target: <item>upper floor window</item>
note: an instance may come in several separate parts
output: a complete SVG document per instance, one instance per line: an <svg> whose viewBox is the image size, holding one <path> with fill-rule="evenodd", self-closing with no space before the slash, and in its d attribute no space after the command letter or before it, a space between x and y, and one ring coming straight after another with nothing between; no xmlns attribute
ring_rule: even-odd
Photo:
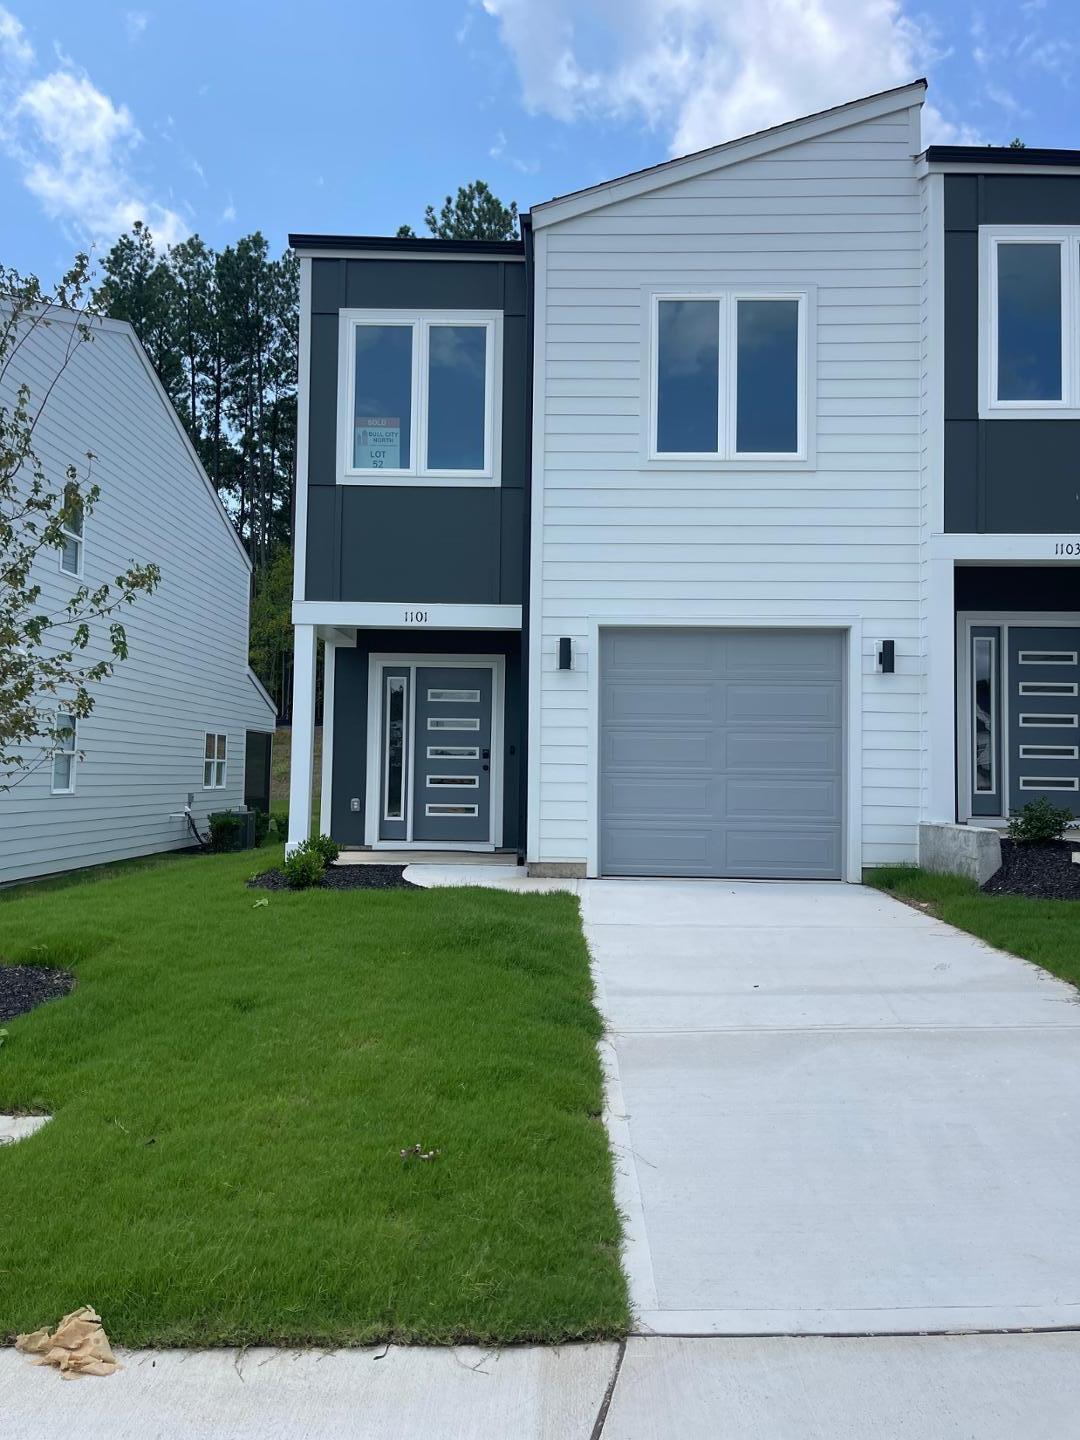
<svg viewBox="0 0 1080 1440"><path fill-rule="evenodd" d="M63 543L59 551L59 566L62 572L77 578L82 576L84 518L82 505L76 501L69 507L65 522L61 527Z"/></svg>
<svg viewBox="0 0 1080 1440"><path fill-rule="evenodd" d="M348 483L393 483L404 476L458 484L497 484L498 377L501 369L501 317L493 313L434 311L421 313L394 311L343 311L339 398L339 415L343 418L341 479Z"/></svg>
<svg viewBox="0 0 1080 1440"><path fill-rule="evenodd" d="M1054 226L1047 229L1014 226L983 230L980 275L982 323L981 363L982 375L981 414L1033 418L1080 414L1080 366L1076 352L1080 342L1080 230Z"/></svg>
<svg viewBox="0 0 1080 1440"><path fill-rule="evenodd" d="M652 401L650 452L653 458L792 461L806 458L807 324L808 293L743 292L734 290L704 295L658 295L653 298Z"/></svg>

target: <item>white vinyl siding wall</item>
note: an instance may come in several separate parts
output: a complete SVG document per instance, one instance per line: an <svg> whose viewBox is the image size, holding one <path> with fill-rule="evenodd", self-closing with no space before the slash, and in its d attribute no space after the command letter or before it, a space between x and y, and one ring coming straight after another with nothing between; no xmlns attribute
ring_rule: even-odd
<svg viewBox="0 0 1080 1440"><path fill-rule="evenodd" d="M922 645L919 596L923 202L912 156L918 129L909 94L901 108L777 150L619 200L602 209L537 225L537 415L533 425L542 493L534 503L533 641L541 647L539 684L534 686L530 763L540 767L530 797L530 859L584 861L593 829L589 689L591 625L649 620L686 623L854 617L861 621L862 721L862 853L864 864L915 859L920 802ZM646 462L647 370L644 366L650 292L730 286L811 290L812 391L807 402L814 438L810 463ZM876 673L876 642L896 640L896 674ZM574 670L557 671L557 641L564 634L574 639Z"/></svg>
<svg viewBox="0 0 1080 1440"><path fill-rule="evenodd" d="M275 718L247 673L249 570L224 517L194 461L127 328L111 324L80 348L53 394L35 440L50 477L91 450L102 497L87 524L82 582L60 572L54 552L44 552L34 568L48 609L60 607L78 586L110 582L133 560L158 563L162 584L151 598L141 596L119 616L127 631L131 656L94 689L96 709L79 723L75 794L50 795L51 764L47 761L0 799L0 882L185 846L191 842L182 820L169 819L194 791L194 814L202 829L209 811L243 804L245 730L271 730ZM66 327L57 325L22 351L20 374L39 395L54 372L53 361L66 339ZM204 739L208 730L228 733L229 760L227 787L209 792L202 788Z"/></svg>

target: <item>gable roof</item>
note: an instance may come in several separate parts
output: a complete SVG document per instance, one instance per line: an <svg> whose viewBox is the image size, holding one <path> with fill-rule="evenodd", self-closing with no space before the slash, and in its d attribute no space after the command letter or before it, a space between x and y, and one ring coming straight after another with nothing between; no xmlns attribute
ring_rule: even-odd
<svg viewBox="0 0 1080 1440"><path fill-rule="evenodd" d="M862 119L874 118L921 105L928 85L924 78L908 84L863 97L683 156L548 200L530 209L531 225L537 229L694 176L779 149L796 142L844 128ZM919 148L917 142L912 148L913 158Z"/></svg>

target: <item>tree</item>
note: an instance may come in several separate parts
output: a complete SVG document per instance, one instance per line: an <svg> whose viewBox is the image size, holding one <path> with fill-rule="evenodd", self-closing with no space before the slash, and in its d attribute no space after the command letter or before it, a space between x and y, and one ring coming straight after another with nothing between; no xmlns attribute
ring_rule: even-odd
<svg viewBox="0 0 1080 1440"><path fill-rule="evenodd" d="M511 240L518 237L519 214L516 202L505 205L493 194L486 182L477 180L466 186L459 187L456 198L447 196L439 214L430 204L425 210L425 222L431 235L443 239ZM398 236L415 238L415 232L407 225L402 225L397 232Z"/></svg>
<svg viewBox="0 0 1080 1440"><path fill-rule="evenodd" d="M79 347L94 340L94 312L89 297L89 261L82 253L51 295L44 293L37 279L0 266L0 791L10 789L48 759L62 735L53 716L59 699L75 718L85 717L94 709L93 687L109 676L128 653L126 633L116 614L140 594L151 594L161 578L156 564L132 565L111 584L78 587L65 605L51 611L43 601L41 584L35 580L35 563L43 551L64 549L67 532L78 532L100 496L100 487L90 481L95 456L88 451L63 466L62 475L51 475L35 449L35 432L59 382ZM39 394L18 377L24 361L32 355L49 377ZM68 312L62 325L54 318L59 311Z"/></svg>
<svg viewBox="0 0 1080 1440"><path fill-rule="evenodd" d="M1015 149L1027 149L1026 144L1020 137L1014 137L1011 141L1008 148Z"/></svg>

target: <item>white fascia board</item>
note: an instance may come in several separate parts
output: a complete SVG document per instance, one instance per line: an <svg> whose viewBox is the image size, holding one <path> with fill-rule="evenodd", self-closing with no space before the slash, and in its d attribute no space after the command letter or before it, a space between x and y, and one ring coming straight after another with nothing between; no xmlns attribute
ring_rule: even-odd
<svg viewBox="0 0 1080 1440"><path fill-rule="evenodd" d="M312 277L310 256L301 256L300 261L298 309L298 366L297 373L293 561L293 602L302 602L305 596L308 505L308 469L312 303L311 299Z"/></svg>
<svg viewBox="0 0 1080 1440"><path fill-rule="evenodd" d="M522 609L520 605L494 604L410 604L398 602L295 601L292 608L293 624L345 627L398 629L422 632L428 630L498 630L517 631L521 629Z"/></svg>
<svg viewBox="0 0 1080 1440"><path fill-rule="evenodd" d="M277 708L272 698L263 683L250 665L247 669L247 677L271 713L273 720L276 724Z"/></svg>
<svg viewBox="0 0 1080 1440"><path fill-rule="evenodd" d="M1076 564L1080 561L1080 542L1072 532L1040 534L949 533L932 535L930 539L930 554L932 558L991 564L1026 563L1026 562Z"/></svg>
<svg viewBox="0 0 1080 1440"><path fill-rule="evenodd" d="M919 107L923 102L926 89L924 81L875 97L852 101L816 116L793 120L768 130L728 142L689 156L675 159L630 176L620 178L534 206L530 213L534 231L588 212L750 159L849 127L860 122Z"/></svg>

